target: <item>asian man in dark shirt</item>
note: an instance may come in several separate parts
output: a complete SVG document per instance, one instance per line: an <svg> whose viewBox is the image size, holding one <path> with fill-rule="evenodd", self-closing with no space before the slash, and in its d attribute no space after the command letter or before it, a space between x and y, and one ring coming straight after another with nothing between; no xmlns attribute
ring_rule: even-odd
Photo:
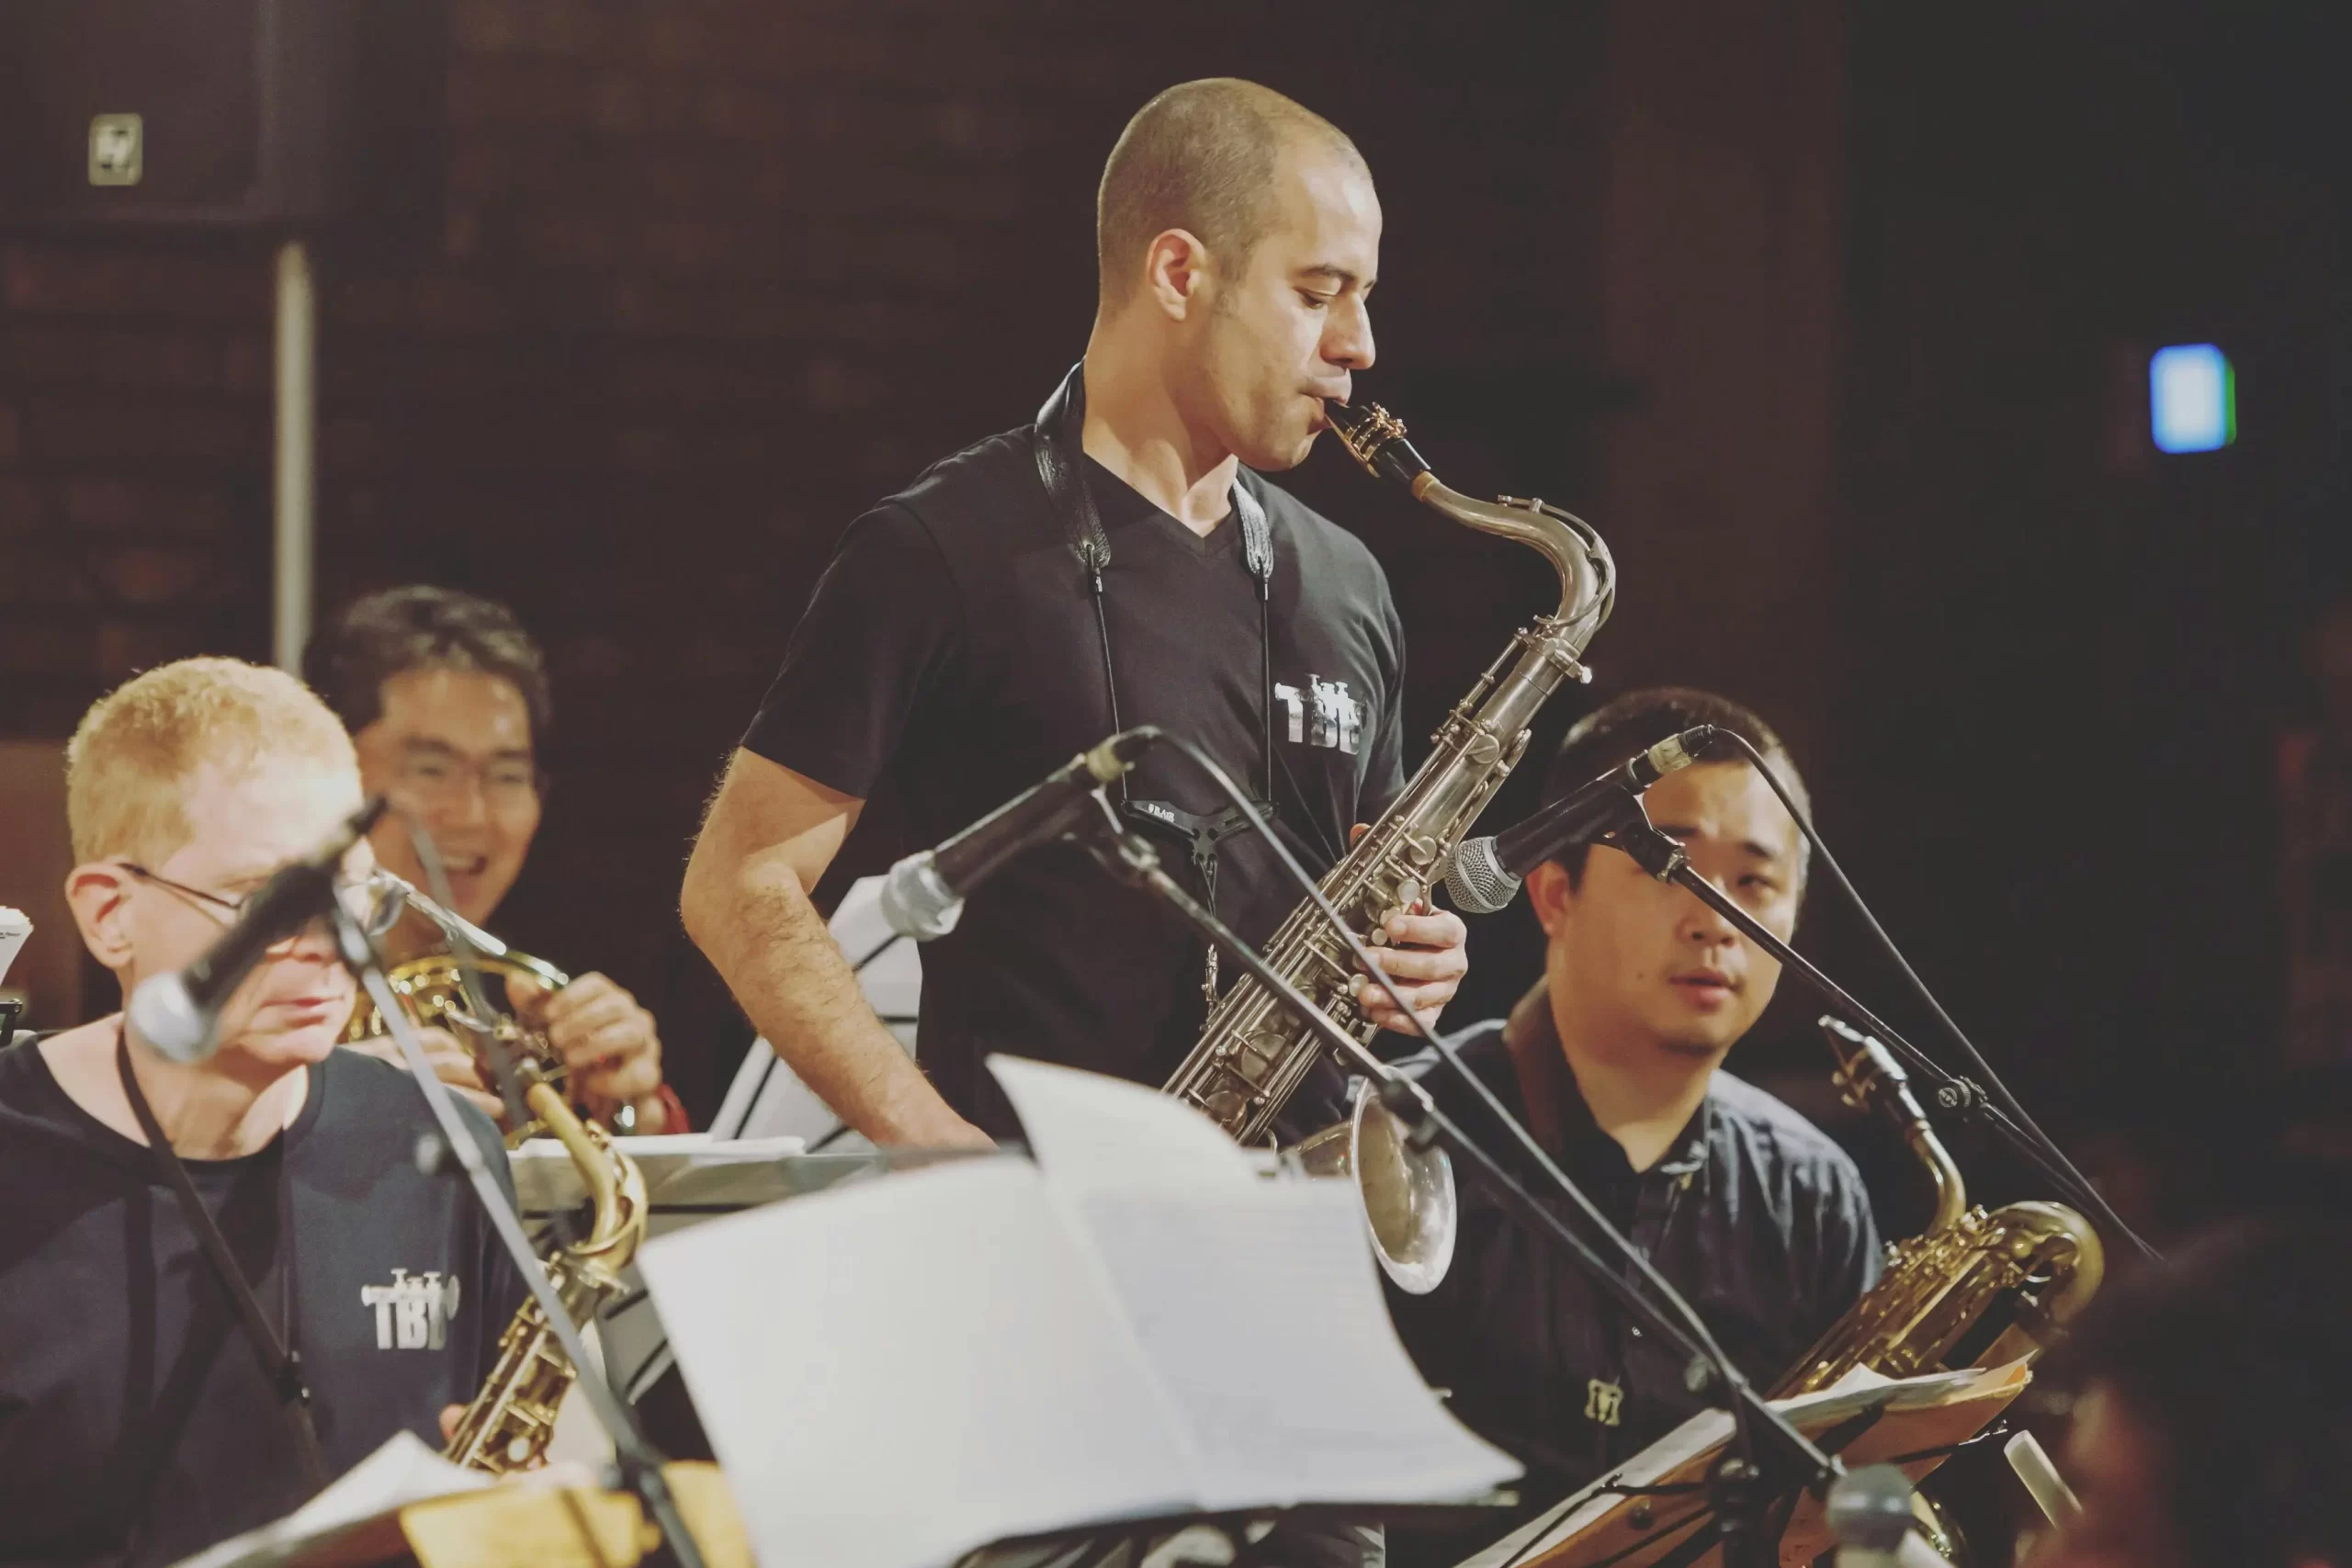
<svg viewBox="0 0 2352 1568"><path fill-rule="evenodd" d="M1729 1356L1758 1383L1770 1386L1878 1277L1881 1251L1865 1190L1851 1160L1796 1112L1720 1066L1773 996L1780 966L1687 891L1655 881L1615 847L1574 849L1526 877L1530 903L1547 937L1545 976L1510 1016L1469 1030L1463 1055L1610 1218L1694 1304ZM1677 1353L1624 1319L1577 1268L1465 1188L1458 1251L1444 1284L1429 1297L1394 1299L1400 1331L1431 1384L1451 1391L1454 1413L1528 1464L1527 1500L1547 1505L1634 1454L1702 1407ZM1779 935L1793 932L1806 870L1802 835L1765 780L1735 753L1669 774L1645 796L1651 820L1681 842L1692 863ZM1804 789L1781 741L1753 713L1706 693L1664 688L1623 695L1572 728L1546 778L1548 802L1690 726L1710 723L1748 739L1802 803ZM1473 1099L1427 1055L1413 1063L1442 1103L1490 1145L1502 1137ZM1398 1562L1422 1555L1399 1540Z"/></svg>

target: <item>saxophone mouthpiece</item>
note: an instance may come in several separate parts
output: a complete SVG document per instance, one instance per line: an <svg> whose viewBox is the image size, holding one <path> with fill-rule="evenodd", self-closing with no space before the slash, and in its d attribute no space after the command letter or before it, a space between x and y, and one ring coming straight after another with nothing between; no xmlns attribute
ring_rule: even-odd
<svg viewBox="0 0 2352 1568"><path fill-rule="evenodd" d="M1419 476L1430 471L1430 466L1406 439L1406 425L1376 403L1357 406L1326 400L1326 413L1344 446L1374 476L1388 479L1410 490Z"/></svg>

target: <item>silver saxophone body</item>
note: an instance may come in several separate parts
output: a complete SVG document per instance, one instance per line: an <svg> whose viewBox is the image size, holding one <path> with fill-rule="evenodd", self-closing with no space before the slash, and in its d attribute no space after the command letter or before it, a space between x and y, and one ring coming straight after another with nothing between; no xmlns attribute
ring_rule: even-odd
<svg viewBox="0 0 2352 1568"><path fill-rule="evenodd" d="M1579 657L1613 606L1614 566L1600 536L1580 519L1534 500L1476 501L1440 483L1405 438L1404 425L1377 406L1329 405L1327 411L1342 443L1372 473L1406 486L1416 498L1458 524L1524 544L1544 557L1560 580L1559 608L1525 627L1442 723L1429 757L1395 802L1322 880L1320 890L1366 946L1385 944L1387 919L1418 905L1442 876L1469 828L1527 750L1530 721L1563 682L1590 679ZM1452 1257L1456 1201L1450 1165L1441 1149L1413 1149L1393 1116L1358 1082L1350 1118L1296 1146L1295 1158L1313 1174L1351 1177L1360 1186L1379 1262L1400 1288L1419 1293L1436 1288ZM1196 1044L1164 1088L1246 1144L1269 1143L1275 1122L1308 1077L1322 1048L1307 1026L1290 1015L1273 993L1245 975L1214 1005ZM1310 900L1295 908L1264 948L1268 963L1347 1032L1367 1043L1374 1032L1354 997L1355 964L1346 944Z"/></svg>

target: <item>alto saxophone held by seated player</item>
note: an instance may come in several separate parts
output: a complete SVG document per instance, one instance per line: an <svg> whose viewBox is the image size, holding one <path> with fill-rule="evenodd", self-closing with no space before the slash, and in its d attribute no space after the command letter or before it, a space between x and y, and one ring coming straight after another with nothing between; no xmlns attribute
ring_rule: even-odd
<svg viewBox="0 0 2352 1568"><path fill-rule="evenodd" d="M545 1264L557 1293L575 1325L583 1325L623 1287L620 1274L644 1238L649 1209L644 1180L637 1163L618 1150L603 1129L582 1119L534 1066L525 1066L526 1102L542 1126L561 1142L592 1197L594 1213L586 1235L553 1252ZM502 1337L493 1371L458 1422L445 1455L458 1465L499 1474L533 1468L543 1460L562 1398L579 1373L559 1342L536 1298L526 1299Z"/></svg>
<svg viewBox="0 0 2352 1568"><path fill-rule="evenodd" d="M1406 439L1403 424L1379 407L1329 404L1327 412L1346 448L1374 474L1403 485L1418 499L1458 524L1522 543L1544 556L1560 580L1560 607L1525 628L1448 716L1433 739L1433 751L1395 802L1320 882L1321 890L1365 944L1383 944L1387 919L1419 904L1442 875L1466 831L1525 751L1531 720L1563 682L1590 678L1578 658L1614 604L1614 565L1600 536L1581 520L1536 500L1476 501L1442 485ZM1450 1163L1442 1150L1411 1148L1401 1125L1358 1084L1351 1118L1298 1145L1295 1156L1311 1172L1357 1180L1381 1265L1400 1288L1418 1294L1436 1288L1452 1259L1457 1201ZM1214 1005L1199 1040L1165 1088L1246 1144L1265 1141L1286 1106L1307 1079L1322 1047L1266 987L1245 976ZM1296 908L1264 949L1267 962L1342 1027L1367 1042L1374 1032L1351 990L1356 973L1350 950L1310 901Z"/></svg>

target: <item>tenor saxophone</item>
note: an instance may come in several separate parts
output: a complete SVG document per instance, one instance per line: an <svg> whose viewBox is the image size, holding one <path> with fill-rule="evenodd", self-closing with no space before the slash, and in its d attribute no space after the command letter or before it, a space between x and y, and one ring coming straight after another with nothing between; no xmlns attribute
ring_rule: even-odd
<svg viewBox="0 0 2352 1568"><path fill-rule="evenodd" d="M542 1123L561 1142L591 1194L594 1214L586 1236L556 1251L544 1264L560 1299L574 1325L583 1324L623 1286L620 1274L643 1239L649 1205L642 1174L634 1161L617 1149L604 1130L580 1117L553 1087L526 1068L531 1081L524 1098ZM500 1339L494 1370L459 1420L445 1453L456 1464L499 1474L532 1468L544 1458L560 1402L577 1375L535 1296L526 1300Z"/></svg>
<svg viewBox="0 0 2352 1568"><path fill-rule="evenodd" d="M1476 501L1442 485L1405 438L1405 426L1383 409L1333 404L1327 411L1340 441L1363 466L1460 525L1523 543L1544 557L1560 580L1559 609L1525 627L1439 728L1430 756L1396 800L1322 879L1319 888L1362 942L1382 945L1388 919L1417 905L1442 876L1470 825L1526 751L1531 720L1561 683L1590 678L1578 658L1613 606L1614 566L1599 534L1577 518L1536 500ZM1352 1178L1359 1186L1380 1265L1400 1288L1419 1293L1436 1288L1452 1256L1456 1205L1451 1168L1442 1150L1412 1148L1393 1117L1359 1084L1349 1120L1299 1145L1297 1156L1311 1172ZM1263 1142L1312 1069L1321 1046L1308 1026L1291 1016L1272 992L1245 976L1214 1005L1196 1044L1164 1088L1244 1143ZM1374 1032L1350 986L1357 975L1351 953L1312 901L1295 908L1264 949L1267 962L1342 1028L1367 1043Z"/></svg>

